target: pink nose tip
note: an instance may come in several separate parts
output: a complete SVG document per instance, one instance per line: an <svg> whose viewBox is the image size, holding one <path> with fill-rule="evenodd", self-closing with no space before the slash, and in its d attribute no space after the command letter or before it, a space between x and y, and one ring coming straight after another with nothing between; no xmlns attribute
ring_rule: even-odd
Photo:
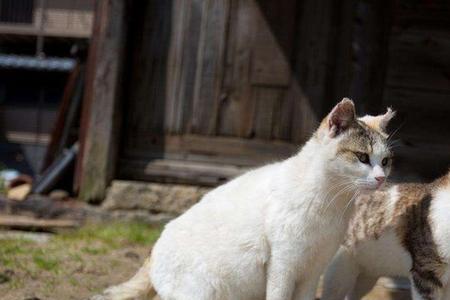
<svg viewBox="0 0 450 300"><path fill-rule="evenodd" d="M385 178L385 176L377 176L379 177L375 177L376 181L379 183L380 183L384 182Z"/></svg>

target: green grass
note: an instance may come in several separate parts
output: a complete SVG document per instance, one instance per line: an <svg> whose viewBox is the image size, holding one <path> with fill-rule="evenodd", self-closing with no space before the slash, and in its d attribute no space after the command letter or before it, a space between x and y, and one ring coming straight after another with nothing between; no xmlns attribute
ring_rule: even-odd
<svg viewBox="0 0 450 300"><path fill-rule="evenodd" d="M160 233L160 228L152 228L147 225L138 223L115 223L107 226L103 225L93 225L85 227L77 231L63 234L56 237L57 240L64 242L77 241L94 242L99 242L111 248L117 248L126 244L149 245L155 242Z"/></svg>
<svg viewBox="0 0 450 300"><path fill-rule="evenodd" d="M59 276L62 278L69 276L71 285L76 285L76 280L71 277L72 276L67 269L66 265L79 265L83 267L89 266L89 261L96 260L94 257L107 254L111 251L127 246L150 246L156 241L160 234L161 229L138 223L115 223L103 225L89 225L76 230L58 234L51 238L49 242L42 244L22 239L13 238L7 239L0 239L0 272L7 270L12 270L16 274L20 274L34 278L45 276L49 284L48 289L53 288L53 282ZM24 285L19 276L15 276L7 283L11 289L20 288Z"/></svg>
<svg viewBox="0 0 450 300"><path fill-rule="evenodd" d="M21 239L7 239L3 240L0 240L0 265L7 267L13 267L19 264L18 258L22 255L27 252L27 249L34 243Z"/></svg>
<svg viewBox="0 0 450 300"><path fill-rule="evenodd" d="M48 271L57 271L59 268L60 263L58 259L54 258L51 257L51 253L50 256L42 251L37 251L32 254L32 259L37 268Z"/></svg>

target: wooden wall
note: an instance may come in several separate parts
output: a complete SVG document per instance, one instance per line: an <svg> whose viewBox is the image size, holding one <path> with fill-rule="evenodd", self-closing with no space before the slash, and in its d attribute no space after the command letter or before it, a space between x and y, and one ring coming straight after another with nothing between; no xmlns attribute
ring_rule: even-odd
<svg viewBox="0 0 450 300"><path fill-rule="evenodd" d="M382 107L390 105L400 112L393 129L399 128L397 136L397 159L398 169L404 171L408 176L433 178L447 171L450 165L450 16L450 1L398 1L393 8L393 20L389 43L389 50L384 96L379 105Z"/></svg>
<svg viewBox="0 0 450 300"><path fill-rule="evenodd" d="M116 39L113 45L127 45L121 63L124 67L120 74L112 75L109 69L98 69L98 78L105 78L108 84L92 85L94 90L107 95L113 86L119 86L117 97L118 105L110 115L121 115L121 128L106 118L101 105L93 105L94 112L86 133L106 125L110 130L110 153L119 150L118 160L111 161L108 155L88 155L82 159L89 167L84 170L98 170L113 165L100 181L101 185L89 188L91 197L99 200L110 177L215 185L251 167L286 157L294 152L311 134L330 107L344 96L352 97L356 102L359 114L383 112L390 105L399 112L391 130L397 131L395 177L400 180L433 178L445 171L450 163L450 134L448 118L450 111L450 3L444 0L391 1L387 0L295 0L158 0L150 1L100 0L104 2L127 7L122 40ZM109 40L108 29L117 30L116 18L111 18L101 38ZM104 54L97 54L100 63L109 51L103 47ZM91 179L98 178L98 172L92 172Z"/></svg>
<svg viewBox="0 0 450 300"><path fill-rule="evenodd" d="M324 1L212 0L177 0L173 1L151 1L136 7L136 16L130 29L131 41L128 65L129 78L122 148L121 176L144 179L154 179L154 174L162 170L153 171L152 159L163 158L167 161L172 161L170 170L178 160L183 166L173 171L175 177L184 170L185 161L243 167L248 167L285 157L293 153L313 132L330 103L334 102L331 75L334 65L333 49L336 41L335 29L340 19L335 15L337 4L333 1ZM210 178L204 174L200 178L196 176L194 180L205 182L212 180L212 184L229 177L215 174Z"/></svg>

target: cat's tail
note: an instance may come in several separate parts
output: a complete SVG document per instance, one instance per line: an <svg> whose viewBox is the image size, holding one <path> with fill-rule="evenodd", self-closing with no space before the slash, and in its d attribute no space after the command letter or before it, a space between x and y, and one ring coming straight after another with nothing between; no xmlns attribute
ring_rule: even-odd
<svg viewBox="0 0 450 300"><path fill-rule="evenodd" d="M90 300L147 300L151 300L157 295L152 285L150 278L149 273L151 263L151 259L150 257L146 259L143 265L133 277L129 280L119 285L110 287L105 290L101 295L97 295L90 298Z"/></svg>

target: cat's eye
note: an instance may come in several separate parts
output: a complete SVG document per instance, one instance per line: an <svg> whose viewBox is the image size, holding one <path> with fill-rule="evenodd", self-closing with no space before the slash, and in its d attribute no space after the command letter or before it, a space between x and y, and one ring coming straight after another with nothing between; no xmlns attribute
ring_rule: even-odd
<svg viewBox="0 0 450 300"><path fill-rule="evenodd" d="M370 164L370 159L368 154L366 153L359 152L355 152L355 154L361 163L368 164Z"/></svg>
<svg viewBox="0 0 450 300"><path fill-rule="evenodd" d="M388 164L389 160L390 159L386 157L384 158L383 158L382 162L382 166L386 166Z"/></svg>

